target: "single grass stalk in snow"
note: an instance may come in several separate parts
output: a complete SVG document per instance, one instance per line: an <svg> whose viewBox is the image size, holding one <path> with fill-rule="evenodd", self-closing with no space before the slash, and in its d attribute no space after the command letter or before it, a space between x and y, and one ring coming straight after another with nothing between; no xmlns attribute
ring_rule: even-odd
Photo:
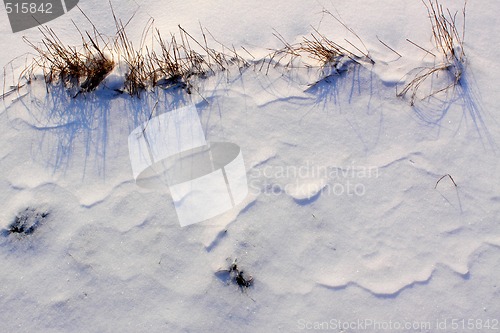
<svg viewBox="0 0 500 333"><path fill-rule="evenodd" d="M394 53L400 58L403 56L393 48L388 45L384 42L377 36L376 36L379 42Z"/></svg>
<svg viewBox="0 0 500 333"><path fill-rule="evenodd" d="M444 179L446 177L447 177L451 180L455 187L457 187L457 185L453 178L450 174L446 174L442 176L436 183L434 189L436 189L440 181Z"/></svg>
<svg viewBox="0 0 500 333"><path fill-rule="evenodd" d="M467 2L466 0L462 11L463 17L462 28L460 32L457 26L457 18L458 12L452 14L449 9L444 9L438 0L422 0L427 10L432 29L432 37L436 50L439 51L440 59L436 59L438 62L433 66L427 67L420 69L411 81L405 85L403 89L396 93L398 97L410 96L410 104L413 106L417 98L417 94L422 85L433 77L441 72L447 72L451 77L450 82L443 87L430 92L423 99L433 96L454 87L459 84L466 64L466 59L464 51L465 26L466 8ZM415 43L407 39L409 42L428 53L437 58L438 56Z"/></svg>

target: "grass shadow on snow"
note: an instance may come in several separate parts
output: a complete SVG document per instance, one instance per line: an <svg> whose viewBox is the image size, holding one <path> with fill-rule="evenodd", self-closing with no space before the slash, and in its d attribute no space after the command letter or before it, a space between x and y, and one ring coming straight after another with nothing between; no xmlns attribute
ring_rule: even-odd
<svg viewBox="0 0 500 333"><path fill-rule="evenodd" d="M84 173L82 179L89 168L94 168L102 178L106 178L108 154L114 155L114 149L127 150L127 135L136 127L158 114L183 106L188 103L189 97L183 89L165 89L158 88L150 92L143 92L140 99L126 94L120 94L104 90L99 90L89 94L82 94L74 98L71 92L62 85L53 85L48 94L45 90L37 92L36 84L30 86L26 97L19 99L15 110L26 114L24 121L34 132L34 144L31 151L32 158L40 161L54 173L65 172L70 165L82 157ZM117 113L124 115L117 117Z"/></svg>
<svg viewBox="0 0 500 333"><path fill-rule="evenodd" d="M439 129L443 120L451 110L454 110L453 106L459 106L462 110L462 116L459 124L457 125L456 132L458 132L462 124L471 121L484 147L495 150L495 152L498 148L489 130L484 116L486 112L481 103L481 98L480 94L477 90L477 86L472 72L466 71L462 73L460 82L452 89L440 92L440 93L415 102L413 108L418 118L425 124L431 127L435 127Z"/></svg>

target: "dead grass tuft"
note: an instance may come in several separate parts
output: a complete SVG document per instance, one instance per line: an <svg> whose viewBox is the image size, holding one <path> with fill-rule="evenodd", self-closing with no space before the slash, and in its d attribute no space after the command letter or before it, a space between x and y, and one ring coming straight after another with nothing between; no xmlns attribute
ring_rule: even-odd
<svg viewBox="0 0 500 333"><path fill-rule="evenodd" d="M75 47L66 46L52 29L45 27L39 29L43 35L43 39L40 45L36 45L25 38L24 40L37 51L38 55L22 74L31 77L38 68L42 68L46 83L62 82L66 87L79 86L81 91L90 91L96 88L103 79L114 67L114 62L110 57L105 55L106 51L106 46L100 46L96 37L92 37L87 31L88 40L85 40L82 34L82 46L79 50Z"/></svg>
<svg viewBox="0 0 500 333"><path fill-rule="evenodd" d="M442 72L446 72L450 75L451 79L448 84L443 87L432 91L421 99L424 99L449 90L459 84L466 64L466 59L464 49L465 27L466 8L467 2L466 0L462 12L463 18L461 31L457 25L457 20L458 12L452 14L448 8L444 9L438 0L422 0L427 10L432 29L432 38L435 48L438 52L439 56L408 40L410 42L436 58L436 62L434 66L422 68L416 73L411 81L405 85L403 89L397 93L398 98L410 95L410 104L414 105L419 90L424 83L431 80L435 76Z"/></svg>
<svg viewBox="0 0 500 333"><path fill-rule="evenodd" d="M323 73L323 78L310 85L315 85L330 76L339 74L347 70L348 64L355 64L359 65L363 62L372 64L376 63L369 54L365 45L359 36L341 20L325 9L323 13L331 17L343 26L349 33L355 37L362 46L359 47L347 39L340 42L335 41L323 34L316 28L311 26L313 32L308 36L304 36L300 42L293 44L288 43L282 35L275 31L274 36L285 45L280 49L275 50L261 62L259 70L264 70L267 74L271 66L275 67L279 66L283 66L288 69L305 64L306 67L318 67L322 69ZM310 64L307 59L313 60L313 64Z"/></svg>
<svg viewBox="0 0 500 333"><path fill-rule="evenodd" d="M245 67L249 64L238 55L234 48L230 49L212 38L223 51L219 51L208 46L205 30L200 26L203 39L203 44L180 26L178 35L171 34L166 40L154 26L152 18L147 24L143 32L139 47L135 47L125 31L130 20L124 24L115 14L111 6L117 33L111 37L107 37L100 33L87 17L93 28L92 32L82 32L75 26L81 36L82 44L78 47L65 45L55 32L47 27L39 28L43 36L42 42L36 44L26 39L24 40L36 51L37 56L24 70L21 75L29 81L40 68L47 84L63 83L65 87L78 90L76 95L96 89L111 71L119 64L125 64L126 70L123 87L120 91L139 96L141 91L158 86L165 88L182 87L190 94L192 87L191 78L204 78L219 71L225 71L231 66Z"/></svg>

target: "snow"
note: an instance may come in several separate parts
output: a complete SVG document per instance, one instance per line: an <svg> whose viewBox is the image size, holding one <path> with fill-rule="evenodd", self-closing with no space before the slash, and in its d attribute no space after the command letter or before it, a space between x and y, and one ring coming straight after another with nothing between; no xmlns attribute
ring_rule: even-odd
<svg viewBox="0 0 500 333"><path fill-rule="evenodd" d="M143 93L140 99L116 92L122 87L126 64L120 63L97 91L75 96L56 86L47 91L41 79L5 97L0 108L0 228L5 229L0 235L0 331L5 332L280 332L299 332L328 323L331 332L391 332L387 327L337 329L339 322L428 323L432 326L392 332L491 331L477 326L477 319L499 327L500 229L500 191L498 153L500 139L498 74L498 1L468 2L466 40L467 66L462 86L439 99L422 100L411 107L407 100L396 97L396 86L412 69L434 63L430 55L407 42L407 38L432 50L427 12L420 1L346 1L341 3L292 1L273 4L263 1L212 4L193 0L173 3L125 1L114 5L116 15L125 20L136 13L126 29L130 38L138 43L148 18L154 17L156 26L166 35L181 26L196 35L200 23L225 45L242 45L257 58L282 45L272 34L277 30L287 41L298 42L316 29L335 40L358 40L323 11L324 7L337 15L361 37L376 63L347 64L348 71L314 84L326 74L318 67L289 69L278 66L260 72L259 65L229 71L193 81L197 90L190 95L181 90L156 90ZM229 142L239 145L246 168L249 192L244 201L223 215L181 228L169 188L144 188L135 183L128 147L129 134L150 119L153 108L157 114L195 104L207 142ZM41 37L35 28L13 35L6 19L0 23L0 38L6 47L0 54L0 63L6 66L6 81L9 86L23 66L28 48L21 36L36 41ZM67 42L77 44L80 38L71 21L90 30L88 20L76 9L48 24ZM112 36L114 28L110 11L94 0L79 3L99 30ZM254 285L244 289L216 274L236 258L240 269L254 278ZM20 213L30 214L28 221L38 220L43 212L49 212L29 235L5 232ZM474 330L451 324L474 319ZM461 10L461 2L443 1L452 10ZM403 56L399 56L377 41L377 37Z"/></svg>

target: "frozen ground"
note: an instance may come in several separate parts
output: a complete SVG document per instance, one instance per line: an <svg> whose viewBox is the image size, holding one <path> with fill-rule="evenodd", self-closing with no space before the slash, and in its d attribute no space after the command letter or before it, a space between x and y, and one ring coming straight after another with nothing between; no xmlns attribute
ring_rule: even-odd
<svg viewBox="0 0 500 333"><path fill-rule="evenodd" d="M404 40L408 38L431 49L429 22L421 1L392 1L286 2L272 5L263 1L208 5L196 0L173 3L126 1L115 7L118 16L126 18L138 11L128 27L130 38L138 40L150 15L161 32L175 31L177 24L195 32L200 22L224 44L244 45L256 58L268 52L265 47L282 47L272 35L274 28L291 43L312 32L311 24L328 36L349 37L349 33L335 21L321 15L321 9L337 10L343 20L361 36L376 64L352 65L347 72L310 87L321 75L320 70L272 68L267 73L252 66L196 81L198 93L156 90L139 99L102 90L73 98L59 87L47 91L41 81L3 99L0 111L0 227L7 228L15 221L27 224L26 235L10 234L4 230L0 236L0 332L298 332L314 328L339 332L487 332L500 330L500 189L498 156L500 91L496 83L500 70L497 59L500 3L493 1L468 1L466 45L468 64L462 85L445 100L424 100L413 106L396 95L396 83L414 68L433 61L428 54ZM208 141L229 141L242 147L250 192L244 203L224 215L181 229L168 190L149 190L137 186L133 180L127 144L128 133L148 118L158 100L158 114L195 102ZM5 19L0 26L0 39L5 46L0 57L2 65L30 50L21 39L40 40L36 28L13 35ZM243 292L234 284L226 284L218 269L229 267L227 258L238 259L238 265L254 278L254 285ZM79 36L69 27L72 18L82 28L89 25L77 10L48 23L69 43L78 43ZM96 1L81 1L80 5L102 32L114 33L107 7ZM401 58L377 41L377 36L400 53ZM22 58L7 69L16 71L22 66ZM446 2L453 10L461 10L461 4ZM337 329L341 322L351 327Z"/></svg>

